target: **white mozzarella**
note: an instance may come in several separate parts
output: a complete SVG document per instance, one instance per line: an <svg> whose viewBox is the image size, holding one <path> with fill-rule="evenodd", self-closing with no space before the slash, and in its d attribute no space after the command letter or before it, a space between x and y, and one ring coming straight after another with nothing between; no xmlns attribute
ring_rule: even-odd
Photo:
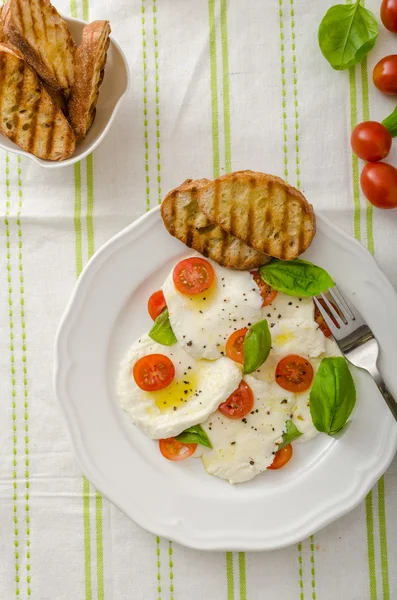
<svg viewBox="0 0 397 600"><path fill-rule="evenodd" d="M295 297L278 292L277 295L271 304L262 308L262 318L267 318L270 324L281 319L296 318L303 320L313 321L314 317L314 305L312 297Z"/></svg>
<svg viewBox="0 0 397 600"><path fill-rule="evenodd" d="M177 435L188 427L203 422L237 388L241 380L241 371L237 364L225 357L213 362L195 359L184 351L182 347L177 343L170 347L158 344L144 334L129 350L121 365L118 380L118 395L122 407L136 425L152 439L166 438ZM163 354L170 358L175 368L175 377L173 382L166 388L157 392L146 392L138 387L132 374L132 369L137 360L148 354Z"/></svg>
<svg viewBox="0 0 397 600"><path fill-rule="evenodd" d="M292 354L296 354L311 357L316 357L325 352L325 337L314 320L310 320L297 318L288 318L277 321L271 329L272 345L273 354L282 357Z"/></svg>
<svg viewBox="0 0 397 600"><path fill-rule="evenodd" d="M172 271L167 278L162 288L168 308L171 326L178 341L187 352L196 358L215 360L224 354L226 341L234 331L244 327L248 327L261 319L261 310L262 300L258 288L249 272L233 271L222 267L209 260L215 271L215 281L211 289L204 293L196 296L187 296L179 292L174 285Z"/></svg>
<svg viewBox="0 0 397 600"><path fill-rule="evenodd" d="M212 443L213 449L203 448L202 453L202 461L207 472L233 483L238 483L248 481L263 471L272 463L283 433L285 429L285 423L290 417L294 399L294 395L281 389L277 384L267 384L248 375L243 378L251 388L255 399L253 411L243 419L234 420L224 416L218 411L211 415L202 426L205 430Z"/></svg>
<svg viewBox="0 0 397 600"><path fill-rule="evenodd" d="M304 443L311 440L319 434L319 432L313 424L310 412L309 401L310 390L296 395L296 399L295 404L292 409L292 421L297 428L303 435L298 438L294 443Z"/></svg>

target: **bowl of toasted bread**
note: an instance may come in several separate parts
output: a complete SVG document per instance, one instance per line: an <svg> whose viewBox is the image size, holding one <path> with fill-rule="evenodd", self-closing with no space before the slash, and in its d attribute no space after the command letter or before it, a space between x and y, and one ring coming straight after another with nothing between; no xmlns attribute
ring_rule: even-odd
<svg viewBox="0 0 397 600"><path fill-rule="evenodd" d="M95 21L88 24L77 19L62 17L48 0L7 0L0 12L0 147L8 151L27 156L42 166L51 168L70 165L82 159L94 150L105 137L127 92L129 85L129 72L127 60L118 44L110 36L111 29L108 21Z"/></svg>

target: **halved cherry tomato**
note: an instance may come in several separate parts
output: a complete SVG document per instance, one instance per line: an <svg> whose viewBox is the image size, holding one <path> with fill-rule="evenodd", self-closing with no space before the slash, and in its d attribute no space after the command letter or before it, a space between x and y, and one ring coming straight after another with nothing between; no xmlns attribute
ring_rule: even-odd
<svg viewBox="0 0 397 600"><path fill-rule="evenodd" d="M376 64L373 71L373 81L376 87L382 92L389 95L393 95L397 94L397 54L393 54L385 57Z"/></svg>
<svg viewBox="0 0 397 600"><path fill-rule="evenodd" d="M288 445L281 449L277 451L274 457L273 463L267 469L274 470L279 469L285 466L289 461L292 457L293 453L292 445L288 443Z"/></svg>
<svg viewBox="0 0 397 600"><path fill-rule="evenodd" d="M173 437L159 440L159 447L162 454L166 459L173 461L179 461L184 460L191 456L195 451L197 447L197 444L183 443L178 441Z"/></svg>
<svg viewBox="0 0 397 600"><path fill-rule="evenodd" d="M314 308L314 319L319 326L320 329L326 338L332 337L332 333L329 328L320 311L315 303ZM318 298L318 300L324 309L328 311L328 309L325 302L322 298ZM332 301L331 303L336 312L339 314L339 312L335 304ZM337 328L338 325L332 315L331 318Z"/></svg>
<svg viewBox="0 0 397 600"><path fill-rule="evenodd" d="M296 393L302 392L308 389L312 382L314 374L312 365L308 360L298 355L289 355L281 360L276 367L275 378L280 387L288 391Z"/></svg>
<svg viewBox="0 0 397 600"><path fill-rule="evenodd" d="M157 317L161 314L166 307L166 303L164 295L162 290L158 290L151 295L148 301L148 310L149 314L153 321L155 321Z"/></svg>
<svg viewBox="0 0 397 600"><path fill-rule="evenodd" d="M351 145L354 152L359 158L369 162L376 162L388 156L392 143L392 137L388 129L380 123L373 121L367 121L357 125L354 129L351 135Z"/></svg>
<svg viewBox="0 0 397 600"><path fill-rule="evenodd" d="M143 357L136 362L133 368L133 376L137 385L143 390L151 392L166 388L173 380L175 376L175 369L173 363L167 356L160 354L152 354Z"/></svg>
<svg viewBox="0 0 397 600"><path fill-rule="evenodd" d="M363 192L366 197L374 206L385 209L391 209L397 207L397 169L391 165L382 162L376 163L369 163L365 165L361 173L360 180L361 187Z"/></svg>
<svg viewBox="0 0 397 600"><path fill-rule="evenodd" d="M265 283L262 278L259 271L256 270L251 272L252 275L255 282L259 288L263 301L262 306L266 306L272 303L276 297L278 292Z"/></svg>
<svg viewBox="0 0 397 600"><path fill-rule="evenodd" d="M397 33L397 0L383 0L381 6L380 14L382 22L387 29L392 32Z"/></svg>
<svg viewBox="0 0 397 600"><path fill-rule="evenodd" d="M229 358L238 363L243 364L244 360L244 351L243 346L245 337L248 331L248 328L243 328L238 330L231 334L227 341L226 346L226 353Z"/></svg>
<svg viewBox="0 0 397 600"><path fill-rule="evenodd" d="M182 294L189 295L195 295L203 293L210 288L213 283L215 275L212 265L205 259L198 257L192 257L181 261L175 266L173 273L173 280L176 287Z"/></svg>
<svg viewBox="0 0 397 600"><path fill-rule="evenodd" d="M219 411L225 416L231 419L241 419L251 412L254 404L254 397L251 388L242 380L239 386L230 396L226 401L219 406Z"/></svg>

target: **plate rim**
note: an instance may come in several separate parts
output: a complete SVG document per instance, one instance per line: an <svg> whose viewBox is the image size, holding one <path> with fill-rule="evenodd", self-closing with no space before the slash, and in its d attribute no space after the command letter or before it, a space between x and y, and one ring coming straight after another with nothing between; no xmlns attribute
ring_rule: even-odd
<svg viewBox="0 0 397 600"><path fill-rule="evenodd" d="M198 550L219 551L268 551L287 547L315 533L346 514L358 506L376 482L384 473L393 459L397 449L397 428L389 427L395 438L388 436L386 448L382 455L383 460L359 470L360 476L349 496L343 498L333 506L333 510L327 510L325 518L318 514L314 519L295 526L283 539L273 543L258 538L223 542L218 538L196 538L190 529L184 531L173 525L156 523L156 528L152 527L143 514L138 514L132 510L128 511L104 489L106 485L97 474L98 470L93 461L82 440L77 439L78 424L73 422L73 411L68 411L66 400L68 395L66 391L61 389L62 372L67 372L68 355L65 351L70 331L70 324L74 313L73 308L76 300L89 277L95 274L94 266L105 258L112 246L145 224L149 225L151 220L158 219L159 205L141 216L107 241L93 256L88 262L75 285L60 321L55 338L54 355L53 386L56 398L66 422L69 437L80 468L92 485L138 525L150 533L167 538L186 547ZM397 293L374 257L369 251L354 238L335 225L319 211L316 215L317 220L325 227L341 238L372 264L383 283L393 295L397 306ZM390 426L395 423L390 419Z"/></svg>

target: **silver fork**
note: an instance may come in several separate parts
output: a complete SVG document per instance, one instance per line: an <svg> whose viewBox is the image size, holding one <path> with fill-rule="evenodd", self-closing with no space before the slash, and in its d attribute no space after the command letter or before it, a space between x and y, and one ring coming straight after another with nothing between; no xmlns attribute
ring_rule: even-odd
<svg viewBox="0 0 397 600"><path fill-rule="evenodd" d="M371 330L355 307L345 299L338 287L334 286L326 293L314 298L314 302L322 315L340 349L345 356L354 366L367 370L373 378L395 419L397 420L397 403L387 387L377 367L379 348L378 343ZM320 297L324 301L325 307L320 301Z"/></svg>

